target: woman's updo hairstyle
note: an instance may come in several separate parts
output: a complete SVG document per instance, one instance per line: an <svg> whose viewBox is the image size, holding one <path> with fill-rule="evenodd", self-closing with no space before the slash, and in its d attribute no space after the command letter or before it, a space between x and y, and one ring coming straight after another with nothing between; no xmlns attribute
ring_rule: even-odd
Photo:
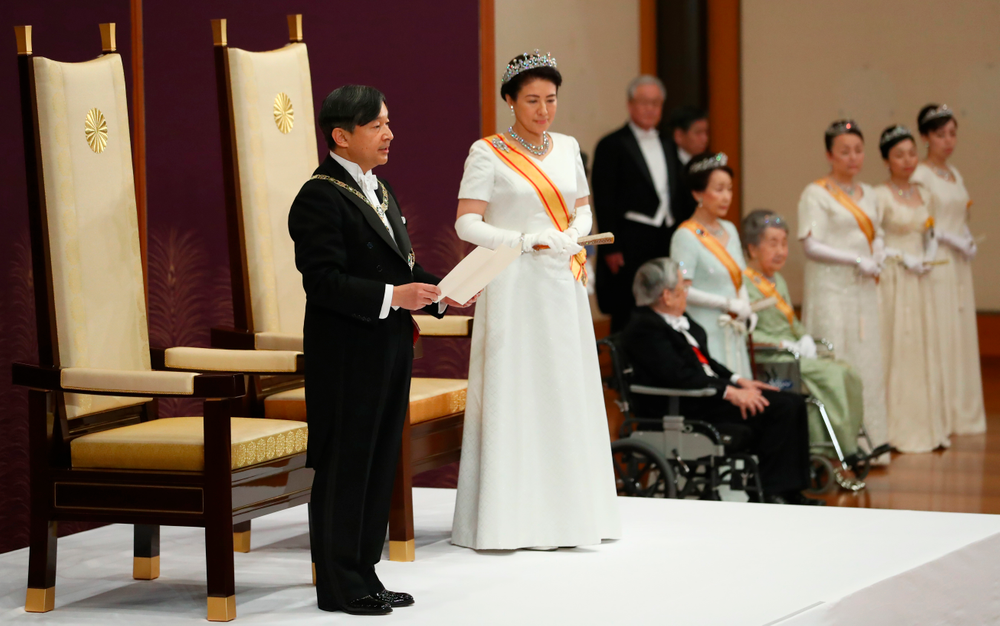
<svg viewBox="0 0 1000 626"><path fill-rule="evenodd" d="M851 134L858 136L864 142L864 137L859 127L855 121L848 119L834 121L826 130L824 136L825 147L827 152L831 152L835 138L840 135Z"/></svg>
<svg viewBox="0 0 1000 626"><path fill-rule="evenodd" d="M945 126L949 121L954 120L957 128L957 121L951 109L946 105L928 104L921 109L918 115L918 130L921 136L925 136Z"/></svg>
<svg viewBox="0 0 1000 626"><path fill-rule="evenodd" d="M706 190L713 171L721 170L728 173L730 177L734 177L733 171L728 165L728 156L722 153L705 152L690 159L686 167L686 175L687 185L690 191L702 192Z"/></svg>
<svg viewBox="0 0 1000 626"><path fill-rule="evenodd" d="M879 144L879 148L883 159L887 161L890 152L892 148L903 141L908 140L915 141L911 131L904 126L897 124L886 128L880 135Z"/></svg>
<svg viewBox="0 0 1000 626"><path fill-rule="evenodd" d="M562 77L556 66L555 59L549 55L541 56L537 50L533 53L526 53L516 56L508 63L505 75L515 72L501 84L500 95L501 99L505 101L508 94L515 102L523 85L537 79L545 80L554 84L558 92L562 82ZM519 69L527 65L529 69Z"/></svg>
<svg viewBox="0 0 1000 626"><path fill-rule="evenodd" d="M790 231L786 221L772 210L768 209L756 209L746 216L742 222L742 230L741 234L745 251L749 252L749 246L756 246L760 245L761 239L768 228L777 228L783 230L786 234Z"/></svg>

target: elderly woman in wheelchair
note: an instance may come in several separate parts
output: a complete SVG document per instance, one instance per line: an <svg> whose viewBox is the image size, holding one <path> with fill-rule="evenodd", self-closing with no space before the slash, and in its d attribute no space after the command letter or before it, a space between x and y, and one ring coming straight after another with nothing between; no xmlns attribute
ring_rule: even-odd
<svg viewBox="0 0 1000 626"><path fill-rule="evenodd" d="M740 377L715 360L710 353L705 330L685 314L688 284L679 263L669 258L660 258L646 263L638 269L632 289L638 306L617 342L632 368L635 384L631 385L637 416L668 416L676 411L666 394L641 393L643 389L658 388L664 391L701 390L706 392L679 397L679 410L686 418L693 418L740 440L739 450L755 457L765 501L782 504L824 504L801 494L809 483L809 445L804 397L796 393L782 392L767 384ZM664 418L662 428L668 430L668 418Z"/></svg>
<svg viewBox="0 0 1000 626"><path fill-rule="evenodd" d="M786 282L780 273L788 254L788 227L784 220L772 211L759 209L746 216L743 221L743 239L747 254L746 284L759 321L752 336L757 377L783 388L807 394L810 440L813 450L811 491L820 492L832 489L835 481L843 488L855 491L865 488L862 480L867 473L872 453L861 450L858 444L859 435L867 437L863 425L864 410L861 378L851 366L833 358L833 346L808 334L793 310ZM837 468L829 459L831 449L836 454Z"/></svg>

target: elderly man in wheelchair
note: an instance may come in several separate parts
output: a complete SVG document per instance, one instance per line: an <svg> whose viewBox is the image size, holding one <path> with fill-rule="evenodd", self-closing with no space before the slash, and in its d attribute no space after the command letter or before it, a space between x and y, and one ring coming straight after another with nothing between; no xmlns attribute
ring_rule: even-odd
<svg viewBox="0 0 1000 626"><path fill-rule="evenodd" d="M709 424L729 438L731 447L745 451L756 457L766 502L782 504L825 504L800 493L809 485L809 449L806 405L802 395L782 391L763 383L740 378L712 358L708 351L705 330L685 315L688 284L679 263L667 257L648 262L639 268L633 284L633 292L639 306L617 342L633 368L635 385L684 390L707 390L698 397L680 397L679 408L684 415ZM666 415L669 409L668 397L640 393L634 396L636 414L645 416Z"/></svg>
<svg viewBox="0 0 1000 626"><path fill-rule="evenodd" d="M813 451L810 492L819 493L827 491L839 484L844 489L858 491L866 486L863 482L870 466L869 459L885 452L888 448L873 450L863 425L862 380L849 364L834 359L833 346L821 339L814 339L796 317L792 307L787 285L780 272L788 256L788 226L782 218L770 210L757 209L744 218L742 232L748 265L744 273L753 308L758 314L758 323L753 334L756 377L784 389L807 394L810 439ZM859 435L866 439L869 453L858 446ZM837 467L829 459L831 450L836 455Z"/></svg>

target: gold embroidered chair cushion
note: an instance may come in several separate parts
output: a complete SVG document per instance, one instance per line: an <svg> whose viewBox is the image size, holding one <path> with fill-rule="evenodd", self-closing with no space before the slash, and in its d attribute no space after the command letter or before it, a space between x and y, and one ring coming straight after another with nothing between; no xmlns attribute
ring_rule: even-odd
<svg viewBox="0 0 1000 626"><path fill-rule="evenodd" d="M447 315L440 319L434 317L429 315L415 315L414 318L418 325L421 335L428 336L453 336L464 337L469 336L469 322L473 319L469 316Z"/></svg>
<svg viewBox="0 0 1000 626"><path fill-rule="evenodd" d="M296 194L318 165L311 78L306 44L295 43L270 52L250 52L234 48L228 48L233 106L233 128L236 151L237 173L246 247L246 257L252 309L252 330L258 332L301 333L305 309L305 294L294 263L294 248L287 226L288 211Z"/></svg>
<svg viewBox="0 0 1000 626"><path fill-rule="evenodd" d="M71 441L71 460L73 468L197 471L204 470L203 422L201 417L180 417L159 419L83 436ZM306 448L308 429L303 423L280 420L248 418L231 418L231 467L236 469L303 452Z"/></svg>
<svg viewBox="0 0 1000 626"><path fill-rule="evenodd" d="M300 353L287 351L268 351L234 350L187 347L166 348L164 364L167 368L186 369L205 371L238 372L295 372L297 368L297 358Z"/></svg>
<svg viewBox="0 0 1000 626"><path fill-rule="evenodd" d="M411 423L414 424L465 411L467 380L457 379L423 378L413 378L411 382L409 410ZM305 396L305 388L298 388L271 395L264 400L266 418L304 421L306 417Z"/></svg>

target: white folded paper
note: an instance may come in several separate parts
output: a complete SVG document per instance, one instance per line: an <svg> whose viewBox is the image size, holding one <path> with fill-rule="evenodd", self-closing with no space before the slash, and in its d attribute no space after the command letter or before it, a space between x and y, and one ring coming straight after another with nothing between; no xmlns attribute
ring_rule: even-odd
<svg viewBox="0 0 1000 626"><path fill-rule="evenodd" d="M464 303L483 290L488 283L520 256L521 252L520 246L511 247L503 245L494 250L482 247L478 247L464 259L450 272L441 281L438 286L441 291L441 299L448 297L457 302Z"/></svg>

